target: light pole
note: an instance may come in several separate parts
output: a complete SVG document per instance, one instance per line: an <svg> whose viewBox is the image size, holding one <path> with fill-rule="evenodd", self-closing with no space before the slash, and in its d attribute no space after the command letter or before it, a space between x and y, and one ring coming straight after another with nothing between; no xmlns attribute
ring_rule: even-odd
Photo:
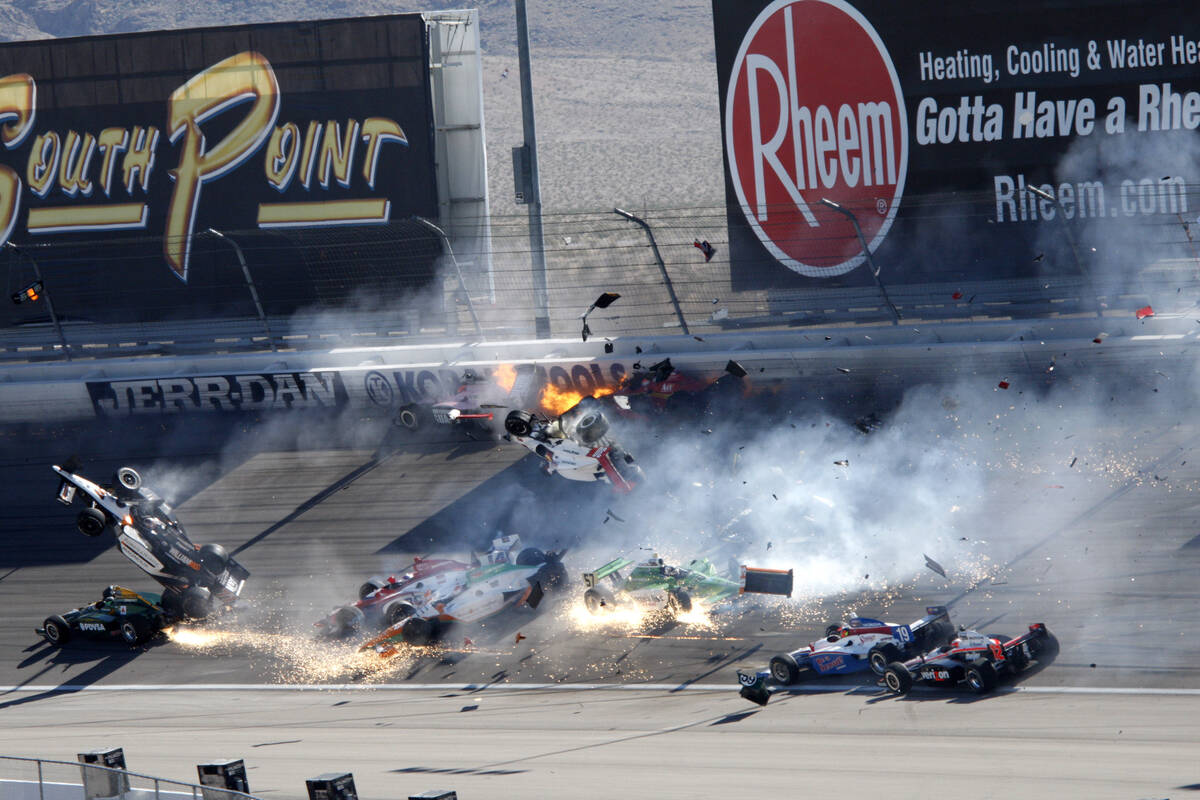
<svg viewBox="0 0 1200 800"><path fill-rule="evenodd" d="M35 259L12 241L6 241L4 245L20 255L24 255L32 264L36 281L42 284L42 291L45 297L49 314L67 361L71 361L71 355L69 346L65 339L63 331L54 309L49 290L41 274L39 265Z"/></svg>

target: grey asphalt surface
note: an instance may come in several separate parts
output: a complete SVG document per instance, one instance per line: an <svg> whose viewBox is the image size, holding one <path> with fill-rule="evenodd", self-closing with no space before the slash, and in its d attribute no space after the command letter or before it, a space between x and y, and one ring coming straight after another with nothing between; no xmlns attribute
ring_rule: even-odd
<svg viewBox="0 0 1200 800"><path fill-rule="evenodd" d="M0 603L0 685L26 689L0 695L0 752L70 759L78 749L121 739L140 769L187 780L203 757L258 758L266 796L297 796L305 773L351 768L368 798L443 784L479 787L468 796L517 797L570 789L581 797L646 787L654 775L669 776L664 796L731 793L741 786L778 792L794 785L796 768L817 788L845 789L847 759L885 764L853 785L865 794L897 774L913 795L926 775L939 775L938 788L989 796L1072 794L1101 797L1163 796L1195 783L1196 697L1006 694L982 701L958 692L897 701L864 694L781 694L760 712L735 695L735 666L763 666L771 654L817 638L827 622L855 612L908 621L930 604L951 604L956 623L1016 636L1030 622L1045 621L1062 642L1058 660L1019 679L1019 687L1200 690L1200 506L1200 427L1176 393L1132 414L1100 415L1084 451L1050 429L1034 440L1062 450L1053 469L1006 444L1001 420L986 466L987 486L959 535L989 537L976 551L987 556L969 580L961 569L942 579L915 559L910 577L885 587L751 607L709 623L597 627L579 611L577 586L538 610L514 609L480 626L450 632L441 647L384 663L354 654L352 645L316 643L309 634L313 620L349 597L362 578L404 564L412 555L480 548L499 529L546 548L565 546L574 583L617 525L637 525L605 488L546 478L513 446L442 429L414 439L371 420L307 420L300 425L188 419L6 431L0 469ZM81 455L85 473L105 477L123 462L135 465L170 499L195 540L223 542L253 573L246 595L254 609L182 641L164 639L140 649L80 641L54 650L32 632L46 615L90 601L110 582L153 591L153 583L117 554L111 539L87 540L73 529L74 512L56 505L50 462ZM367 693L62 693L77 686L314 684L444 684L437 690ZM504 683L729 685L728 692L506 692ZM466 683L493 687L477 695L462 692ZM603 521L610 508L626 521Z"/></svg>

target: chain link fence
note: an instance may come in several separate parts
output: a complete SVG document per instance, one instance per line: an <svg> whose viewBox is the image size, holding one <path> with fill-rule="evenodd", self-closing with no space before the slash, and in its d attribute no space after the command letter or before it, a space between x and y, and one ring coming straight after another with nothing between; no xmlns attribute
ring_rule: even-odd
<svg viewBox="0 0 1200 800"><path fill-rule="evenodd" d="M1028 250L1027 277L989 280L960 231L995 223L981 216L986 198L943 195L905 198L905 215L895 223L889 237L928 229L920 250L903 255L910 263L931 252L950 262L962 250L963 269L917 283L906 277L903 264L877 262L879 281L871 281L865 263L846 281L818 280L788 288L745 289L734 279L745 266L731 259L726 206L545 214L543 246L551 335L557 339L581 336L581 316L600 292L620 293L617 303L589 315L588 325L596 338L834 325L909 323L1118 314L1152 303L1163 310L1189 310L1200 296L1200 246L1194 211L1200 207L1200 187L1188 185L1177 207L1144 209L1119 225L1060 225L1044 219ZM182 354L275 349L308 349L453 340L513 340L535 338L534 253L526 216L493 216L485 246L451 252L445 244L457 236L415 221L366 234L349 229L276 235L257 232L225 232L244 251L246 270L239 265L236 248L214 237L199 237L190 280L225 298L221 309L138 292L139 302L155 304L153 321L137 321L136 316L61 314L55 326L44 301L11 306L0 318L0 360L52 359L79 358L152 353ZM72 261L42 274L44 299L75 308L126 309L134 292L120 281L121 265L106 263L90 246L76 244ZM39 251L27 247L6 252L10 295L31 280ZM830 252L846 251L846 239L829 239ZM872 209L848 209L864 216Z"/></svg>

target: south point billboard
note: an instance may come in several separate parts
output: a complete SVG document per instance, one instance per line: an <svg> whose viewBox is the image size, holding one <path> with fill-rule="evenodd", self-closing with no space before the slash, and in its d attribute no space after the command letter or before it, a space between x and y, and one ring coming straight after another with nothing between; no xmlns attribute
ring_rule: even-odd
<svg viewBox="0 0 1200 800"><path fill-rule="evenodd" d="M349 300L358 285L384 274L398 286L428 282L440 245L412 217L438 218L427 25L420 14L399 15L0 44L0 242L16 245L5 250L10 286L37 262L60 315L68 319L151 319L181 315L244 313L250 301L230 243L204 232L214 228L242 246L269 312L286 312L311 302ZM354 262L354 247L376 256L366 267ZM377 254L391 244L391 261Z"/></svg>
<svg viewBox="0 0 1200 800"><path fill-rule="evenodd" d="M1069 275L1107 268L1133 270L1156 258L1187 255L1187 227L1197 222L1200 176L1200 5L1180 0L1091 0L928 3L924 0L713 0L733 281L737 288L851 286L871 283L850 211L887 282L914 284Z"/></svg>

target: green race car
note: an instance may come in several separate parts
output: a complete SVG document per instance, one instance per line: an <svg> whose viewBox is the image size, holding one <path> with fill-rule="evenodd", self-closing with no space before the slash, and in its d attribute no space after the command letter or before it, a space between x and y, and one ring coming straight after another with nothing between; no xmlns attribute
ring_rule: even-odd
<svg viewBox="0 0 1200 800"><path fill-rule="evenodd" d="M109 640L118 638L131 646L145 642L170 624L170 618L161 606L161 596L157 594L141 594L119 586L105 587L100 601L61 614L48 617L36 632L44 637L52 645L61 646L77 635Z"/></svg>
<svg viewBox="0 0 1200 800"><path fill-rule="evenodd" d="M684 567L669 565L656 555L639 563L627 558L618 558L583 576L586 587L584 600L589 613L598 614L622 602L652 602L665 600L667 609L673 613L690 612L694 600L708 606L714 606L748 593L792 595L793 570L773 570L739 566L737 579L720 575L708 558L693 559ZM621 572L628 567L633 567L627 574ZM601 585L606 578L609 585Z"/></svg>

